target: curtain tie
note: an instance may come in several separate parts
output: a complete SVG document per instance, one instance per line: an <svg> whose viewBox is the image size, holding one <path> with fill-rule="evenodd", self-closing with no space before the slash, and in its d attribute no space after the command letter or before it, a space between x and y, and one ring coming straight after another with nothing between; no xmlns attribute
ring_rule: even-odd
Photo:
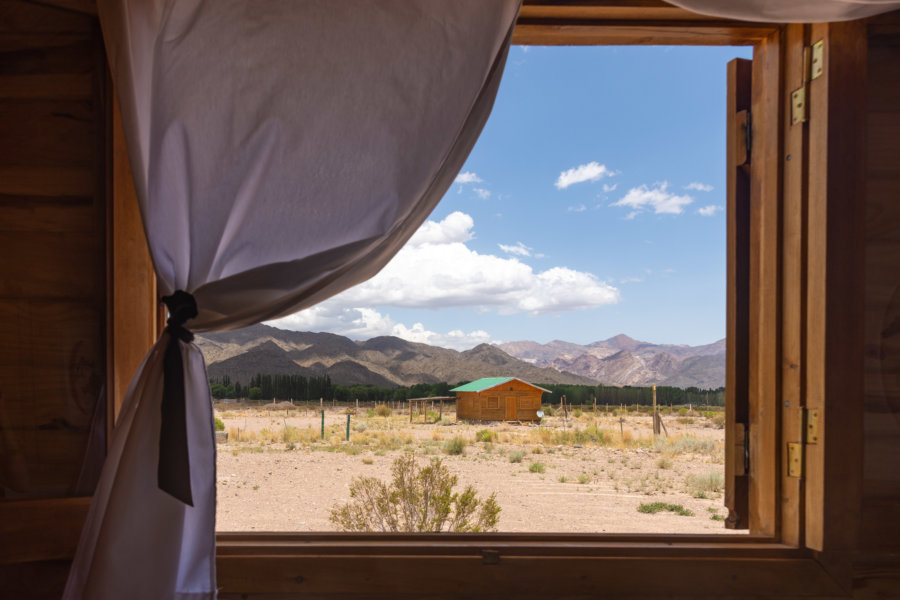
<svg viewBox="0 0 900 600"><path fill-rule="evenodd" d="M183 326L190 319L196 317L198 313L195 298L189 293L179 290L170 295L162 297L162 302L167 306L169 313L166 330L171 335L164 354L164 384L161 408L161 422L159 442L158 488L189 506L193 506L190 478L190 463L188 450L186 416L185 379L183 360L179 340L187 343L193 341L193 334Z"/></svg>

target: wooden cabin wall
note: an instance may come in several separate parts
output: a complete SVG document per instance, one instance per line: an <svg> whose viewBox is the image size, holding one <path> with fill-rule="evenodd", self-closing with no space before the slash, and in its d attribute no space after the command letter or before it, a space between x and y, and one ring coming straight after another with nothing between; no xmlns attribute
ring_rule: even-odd
<svg viewBox="0 0 900 600"><path fill-rule="evenodd" d="M863 498L859 547L862 553L900 552L900 25L878 25L877 19L869 29L867 88L866 240L865 309L865 380Z"/></svg>
<svg viewBox="0 0 900 600"><path fill-rule="evenodd" d="M0 504L13 505L39 498L90 495L96 474L80 477L94 411L102 411L97 426L103 432L106 408L100 396L106 376L106 218L107 137L106 72L102 41L96 17L17 0L0 0L0 341ZM0 564L0 596L19 599L59 598L70 564L65 558L20 563L43 542L27 535L17 547L13 564ZM80 517L69 526L48 525L48 538L72 538L80 528ZM14 522L6 510L0 530L37 523ZM51 509L43 513L47 525L61 512Z"/></svg>
<svg viewBox="0 0 900 600"><path fill-rule="evenodd" d="M517 380L513 380L500 386L479 392L457 392L457 418L475 420L494 420L501 421L506 420L533 421L537 420L536 412L541 409L541 402L542 392L531 386ZM505 403L508 399L515 403L514 416L510 417ZM497 398L497 406L493 408L489 407L488 398Z"/></svg>
<svg viewBox="0 0 900 600"><path fill-rule="evenodd" d="M105 59L97 20L85 15L16 0L0 1L0 156L0 340L0 438L6 458L0 466L0 498L31 498L89 495L92 489L76 489L91 423L105 378L106 260L106 152Z"/></svg>

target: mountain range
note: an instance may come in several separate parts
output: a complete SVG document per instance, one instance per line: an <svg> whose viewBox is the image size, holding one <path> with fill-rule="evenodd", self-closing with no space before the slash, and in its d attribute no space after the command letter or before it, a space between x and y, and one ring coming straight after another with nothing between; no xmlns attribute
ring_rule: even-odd
<svg viewBox="0 0 900 600"><path fill-rule="evenodd" d="M395 337L378 337L363 341L355 341L336 334L287 331L261 324L235 331L196 335L195 341L204 353L209 377L221 378L224 374L246 385L254 374L328 375L334 384L345 385L367 384L389 387L441 382L455 383L493 376L515 376L531 382L595 385L596 380L570 373L563 373L551 367L540 367L515 358L495 346L484 344L463 352L408 341Z"/></svg>
<svg viewBox="0 0 900 600"><path fill-rule="evenodd" d="M581 375L607 384L630 385L647 385L654 384L681 387L717 388L725 385L725 338L711 344L698 346L657 344L635 340L623 334L608 339L583 345L556 340L543 345L532 341L522 341L499 344L500 348L512 356L539 367L550 367L560 371Z"/></svg>
<svg viewBox="0 0 900 600"><path fill-rule="evenodd" d="M724 340L706 346L658 345L637 341L622 335L584 346L556 340L547 344L525 341L495 345L483 344L462 352L385 336L358 342L336 334L288 331L261 324L240 330L197 335L195 340L206 358L209 377L220 378L225 375L246 385L254 374L328 375L336 385L366 384L389 387L438 382L454 383L495 376L515 376L534 383L637 385L652 384L712 388L724 386Z"/></svg>

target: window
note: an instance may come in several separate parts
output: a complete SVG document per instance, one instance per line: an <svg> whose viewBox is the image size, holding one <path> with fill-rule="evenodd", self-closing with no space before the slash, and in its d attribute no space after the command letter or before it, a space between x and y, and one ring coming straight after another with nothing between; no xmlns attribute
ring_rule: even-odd
<svg viewBox="0 0 900 600"><path fill-rule="evenodd" d="M366 573L366 593L393 592L399 579L404 581L404 592L426 594L439 579L444 594L487 596L498 593L582 595L600 590L612 596L638 593L645 596L757 594L803 595L843 593L793 535L802 525L796 508L802 500L799 489L780 472L779 422L787 413L775 409L787 388L776 388L781 345L777 331L802 331L800 316L780 313L777 259L801 260L800 254L783 250L778 224L782 161L778 160L781 134L782 65L800 59L804 36L810 32L801 25L783 29L751 24L719 24L665 21L678 10L662 6L645 10L661 21L629 23L621 20L605 22L601 18L631 19L641 8L524 6L516 33L517 41L529 43L752 43L755 48L753 70L753 164L749 174L757 197L752 207L746 311L754 327L747 333L746 350L750 453L748 489L751 537L713 540L704 536L676 539L665 536L619 536L509 535L396 537L384 536L298 536L300 544L280 553L284 569L294 572L330 561L345 574L360 569ZM353 594L363 588L343 577L339 580L244 584L250 573L271 572L272 537L219 535L224 588L236 594L242 591ZM266 556L253 557L246 549L253 539ZM783 200L789 208L802 200L789 193ZM377 555L379 574L365 567ZM788 384L780 382L799 395L799 381ZM546 579L552 566L552 594ZM446 577L452 570L466 575ZM789 139L786 147L803 141ZM736 366L732 348L730 368ZM340 556L331 546L340 546Z"/></svg>
<svg viewBox="0 0 900 600"><path fill-rule="evenodd" d="M488 396L486 403L486 408L491 409L499 409L499 397L495 396Z"/></svg>
<svg viewBox="0 0 900 600"><path fill-rule="evenodd" d="M776 400L801 397L801 373L777 372L781 357L795 359L776 335L805 338L820 334L825 326L804 325L805 314L793 312L803 296L804 275L790 275L807 249L802 235L789 239L794 222L779 223L779 202L789 211L802 204L802 195L781 192L783 161L779 160L782 145L796 157L804 155L805 141L790 131L782 137L781 107L786 105L805 38L828 36L829 26L775 28L762 25L688 20L673 7L588 6L568 7L525 5L516 35L524 43L750 43L755 45L753 99L761 104L753 117L754 172L748 174L762 198L753 206L755 222L749 233L752 252L747 293L749 319L756 326L748 333L746 354L751 474L746 489L754 511L750 516L751 537L725 540L703 537L567 535L382 536L343 535L219 534L219 581L224 597L255 594L360 597L404 593L412 596L432 594L438 581L443 595L493 596L504 594L586 595L601 590L609 595L680 596L719 595L842 595L845 589L803 547L803 486L781 473L782 447L797 423L796 406L784 407ZM810 236L825 235L820 222L809 224ZM809 270L824 273L825 265L811 265ZM825 168L822 164L809 163L810 172ZM821 512L821 506L807 506L807 513ZM785 188L795 185L788 171ZM547 572L552 572L552 593L549 588ZM783 289L779 283L780 271L785 274ZM805 534L815 533L815 523Z"/></svg>

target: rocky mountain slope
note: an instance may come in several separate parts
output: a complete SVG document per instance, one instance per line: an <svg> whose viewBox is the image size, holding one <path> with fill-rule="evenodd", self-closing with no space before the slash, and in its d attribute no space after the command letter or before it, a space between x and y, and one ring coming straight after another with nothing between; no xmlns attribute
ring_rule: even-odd
<svg viewBox="0 0 900 600"><path fill-rule="evenodd" d="M531 341L512 342L498 345L505 352L539 367L549 367L595 379L607 384L632 385L646 385L653 384L683 387L717 388L725 385L725 339L710 344L699 346L656 344L636 340L621 334L605 340L594 342L584 346L557 340L542 345Z"/></svg>
<svg viewBox="0 0 900 600"><path fill-rule="evenodd" d="M195 339L206 357L210 378L226 375L246 385L253 374L329 375L333 382L341 385L370 384L382 386L404 386L420 383L446 382L453 383L495 376L515 376L536 383L558 383L595 385L597 380L571 373L563 373L548 365L537 366L511 356L498 347L484 344L463 352L410 342L394 337L379 337L359 342L335 334L286 331L264 325L258 325L241 330L197 335Z"/></svg>

